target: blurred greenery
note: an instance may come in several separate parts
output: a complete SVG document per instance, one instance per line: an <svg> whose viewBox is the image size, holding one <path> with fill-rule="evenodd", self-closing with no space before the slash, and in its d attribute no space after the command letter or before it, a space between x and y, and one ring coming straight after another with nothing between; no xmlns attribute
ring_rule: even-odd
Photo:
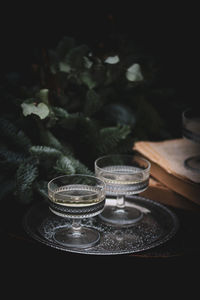
<svg viewBox="0 0 200 300"><path fill-rule="evenodd" d="M64 36L54 49L43 49L38 54L38 63L34 63L28 76L19 71L7 73L0 88L2 106L0 124L1 129L0 162L3 171L0 179L1 185L5 187L0 196L2 199L11 192L20 203L27 204L34 200L39 194L47 198L47 182L54 177L63 174L93 174L94 160L100 156L113 153L131 153L134 143L139 140L160 140L180 137L181 131L181 112L186 105L176 100L176 91L172 88L163 88L159 82L159 62L154 58L145 54L132 43L122 39L117 44L114 50L91 49L88 45L79 43L72 37Z"/></svg>

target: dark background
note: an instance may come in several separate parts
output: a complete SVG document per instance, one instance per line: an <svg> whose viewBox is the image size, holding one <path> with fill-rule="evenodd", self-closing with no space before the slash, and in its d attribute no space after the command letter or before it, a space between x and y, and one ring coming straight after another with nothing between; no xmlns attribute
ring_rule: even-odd
<svg viewBox="0 0 200 300"><path fill-rule="evenodd" d="M54 48L62 37L66 35L75 37L81 42L96 46L102 43L111 47L109 40L110 34L125 35L129 39L142 47L146 53L155 57L159 62L161 67L160 80L161 87L173 88L177 91L175 100L178 102L185 102L189 104L199 102L199 28L198 8L192 6L174 5L166 6L162 3L162 7L147 5L138 8L133 1L130 6L120 1L118 7L115 5L109 7L100 2L95 2L93 6L85 7L85 4L77 3L76 7L66 2L63 8L58 3L36 6L28 2L27 6L12 3L9 8L1 6L0 27L0 75L4 76L8 72L21 71L25 73L31 68L31 64L35 62L35 54L39 49L46 48ZM17 263L19 253L13 251L14 247L21 248L21 243L26 246L20 257L27 259L29 265L30 261L25 254L26 249L29 254L34 247L35 254L39 257L38 264L45 259L47 249L36 245L28 244L26 240L17 240L18 247L14 236L14 241L9 241L9 247L5 246L5 252L12 258L12 263ZM54 256L54 249L49 249L50 255ZM60 256L60 264L65 254ZM3 99L1 99L1 105L3 105ZM141 261L137 264L141 266ZM166 265L170 262L166 260Z"/></svg>
<svg viewBox="0 0 200 300"><path fill-rule="evenodd" d="M65 35L76 37L78 41L88 43L89 45L96 46L100 43L108 44L110 35L113 34L117 35L124 34L132 41L139 45L149 54L154 56L159 62L162 71L160 75L160 80L163 87L171 87L177 89L178 93L178 101L195 101L199 96L199 90L198 86L199 82L199 27L198 12L197 8L191 5L169 5L152 6L152 4L145 4L139 8L135 1L128 5L122 1L117 4L109 5L98 2L86 7L86 3L78 3L74 5L67 1L63 7L56 3L45 5L31 5L31 3L21 6L17 4L1 9L1 33L0 37L1 45L1 73L30 68L31 63L34 63L35 55L37 49L46 48L54 48L60 39Z"/></svg>

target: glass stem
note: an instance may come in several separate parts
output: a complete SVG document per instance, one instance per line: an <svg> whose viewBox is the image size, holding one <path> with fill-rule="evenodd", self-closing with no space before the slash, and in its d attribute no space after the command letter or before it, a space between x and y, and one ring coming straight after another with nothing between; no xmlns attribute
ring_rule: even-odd
<svg viewBox="0 0 200 300"><path fill-rule="evenodd" d="M117 201L116 206L119 208L124 208L125 206L125 197L123 196L117 196Z"/></svg>
<svg viewBox="0 0 200 300"><path fill-rule="evenodd" d="M81 225L81 219L73 219L72 224L72 228L73 234L75 234L80 235Z"/></svg>

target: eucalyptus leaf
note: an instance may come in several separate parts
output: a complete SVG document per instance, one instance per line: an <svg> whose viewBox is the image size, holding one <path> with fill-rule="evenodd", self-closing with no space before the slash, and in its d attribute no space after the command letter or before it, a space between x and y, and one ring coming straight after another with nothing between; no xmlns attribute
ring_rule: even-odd
<svg viewBox="0 0 200 300"><path fill-rule="evenodd" d="M119 62L120 60L118 55L114 56L107 57L105 61L104 62L108 64L115 64Z"/></svg>
<svg viewBox="0 0 200 300"><path fill-rule="evenodd" d="M134 82L141 81L143 80L143 76L141 70L141 68L139 64L136 63L134 64L127 69L126 76L127 80Z"/></svg>
<svg viewBox="0 0 200 300"><path fill-rule="evenodd" d="M34 114L38 116L39 116L40 119L45 119L49 114L49 109L47 105L43 103L39 103L37 106L35 103L22 103L21 106L23 111L23 115L26 116L31 115L29 114Z"/></svg>
<svg viewBox="0 0 200 300"><path fill-rule="evenodd" d="M48 98L49 90L47 89L41 89L37 95L42 102L48 105Z"/></svg>
<svg viewBox="0 0 200 300"><path fill-rule="evenodd" d="M92 67L93 63L87 56L84 56L83 58L84 62L84 66L88 69L90 69Z"/></svg>
<svg viewBox="0 0 200 300"><path fill-rule="evenodd" d="M56 117L61 118L68 118L69 114L66 110L60 107L53 107L53 110L56 116Z"/></svg>
<svg viewBox="0 0 200 300"><path fill-rule="evenodd" d="M89 51L89 47L86 45L80 45L80 46L73 48L68 53L63 61L68 64L69 64L69 66L75 69L76 69L84 68L84 59L83 57L87 55Z"/></svg>
<svg viewBox="0 0 200 300"><path fill-rule="evenodd" d="M90 72L88 71L84 71L85 72L81 72L79 75L80 80L90 89L92 89L96 87L97 84L96 80L95 82Z"/></svg>
<svg viewBox="0 0 200 300"><path fill-rule="evenodd" d="M61 72L70 73L71 69L70 65L65 62L61 61L60 63L59 61L59 69Z"/></svg>

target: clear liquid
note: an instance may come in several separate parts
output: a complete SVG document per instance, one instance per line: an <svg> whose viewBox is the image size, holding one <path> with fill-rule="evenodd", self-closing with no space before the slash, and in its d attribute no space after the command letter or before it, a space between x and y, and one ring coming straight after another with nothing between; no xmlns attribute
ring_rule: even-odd
<svg viewBox="0 0 200 300"><path fill-rule="evenodd" d="M96 175L106 183L106 192L112 194L127 194L125 195L138 193L143 191L147 188L149 180L149 173L138 167L117 165L115 166L111 166L105 167L101 169L96 170Z"/></svg>
<svg viewBox="0 0 200 300"><path fill-rule="evenodd" d="M49 197L51 201L57 204L73 207L80 207L91 206L97 204L103 200L104 200L104 196L98 188L99 187L93 187L86 185L82 185L79 184L75 185L66 185L54 190L54 192L49 192Z"/></svg>

